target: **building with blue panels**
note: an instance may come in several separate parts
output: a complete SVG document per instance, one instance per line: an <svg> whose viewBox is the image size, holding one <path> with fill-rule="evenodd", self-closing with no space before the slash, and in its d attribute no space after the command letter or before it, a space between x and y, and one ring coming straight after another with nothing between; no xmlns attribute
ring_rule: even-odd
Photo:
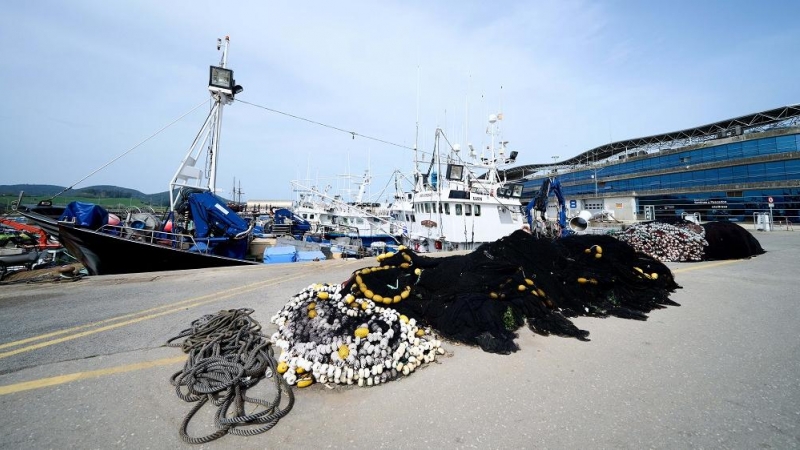
<svg viewBox="0 0 800 450"><path fill-rule="evenodd" d="M703 220L753 221L756 214L769 212L771 199L774 220L800 223L800 105L792 105L681 131L611 143L559 162L521 166L504 171L508 179L523 184L523 203L535 197L545 177L558 177L571 214L576 214L582 210L593 212L612 211L621 220L668 219L696 213Z"/></svg>

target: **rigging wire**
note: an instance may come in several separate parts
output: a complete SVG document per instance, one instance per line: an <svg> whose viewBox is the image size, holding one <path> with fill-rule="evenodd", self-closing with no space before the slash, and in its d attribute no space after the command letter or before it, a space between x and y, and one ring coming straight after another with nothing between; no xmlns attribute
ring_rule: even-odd
<svg viewBox="0 0 800 450"><path fill-rule="evenodd" d="M74 187L110 165L128 154L151 139L167 129L208 102L205 98L201 103L157 131L135 145L126 151L102 166L71 185L71 186L65 188L61 191L50 198L49 200L52 200L67 191L74 188Z"/></svg>
<svg viewBox="0 0 800 450"><path fill-rule="evenodd" d="M236 98L234 100L257 108L283 115L317 125L349 134L350 134L354 140L356 136L405 149L414 150L414 148L384 140L379 138L374 137L358 133L354 131L349 131L332 125L326 124L302 117L270 108L265 106L259 105Z"/></svg>

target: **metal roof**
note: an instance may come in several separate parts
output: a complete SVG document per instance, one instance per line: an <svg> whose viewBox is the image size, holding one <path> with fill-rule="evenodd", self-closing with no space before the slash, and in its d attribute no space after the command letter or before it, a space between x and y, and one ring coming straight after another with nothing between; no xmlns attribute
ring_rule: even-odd
<svg viewBox="0 0 800 450"><path fill-rule="evenodd" d="M677 143L681 147L705 141L744 133L755 128L766 127L791 119L800 119L800 104L795 104L725 120L706 125L673 132L609 143L584 152L574 157L555 163L544 163L519 166L503 171L508 180L515 180L524 177L526 173L531 174L543 168L554 167L586 165L592 162L598 162L619 154L625 154L643 149L668 148L676 148Z"/></svg>

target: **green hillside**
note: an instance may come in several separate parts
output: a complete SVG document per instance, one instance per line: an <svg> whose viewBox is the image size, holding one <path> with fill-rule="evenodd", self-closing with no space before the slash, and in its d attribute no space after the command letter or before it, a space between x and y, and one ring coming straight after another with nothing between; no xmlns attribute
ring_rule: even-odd
<svg viewBox="0 0 800 450"><path fill-rule="evenodd" d="M117 186L101 185L69 190L54 198L52 197L64 190L64 186L30 184L19 184L15 185L0 185L0 213L12 209L12 204L16 202L21 192L23 192L22 205L35 205L41 200L52 199L54 205L65 205L73 201L79 201L98 204L106 207L131 206L140 207L149 206L155 209L161 209L169 206L169 195L168 191L152 194L145 194L137 190Z"/></svg>

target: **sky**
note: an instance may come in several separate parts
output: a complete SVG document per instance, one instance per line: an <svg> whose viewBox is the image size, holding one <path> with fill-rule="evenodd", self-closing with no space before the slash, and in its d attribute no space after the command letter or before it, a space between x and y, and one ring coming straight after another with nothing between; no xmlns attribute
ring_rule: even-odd
<svg viewBox="0 0 800 450"><path fill-rule="evenodd" d="M422 152L433 149L435 130L440 127L450 142L484 148L490 139L485 132L489 114L503 113L500 130L510 149L519 152L517 164L551 163L556 155L562 160L610 142L681 130L800 102L798 43L800 39L800 1L587 1L575 0L483 2L463 1L306 1L302 2L177 0L171 1L44 1L4 3L0 17L0 42L4 43L0 80L6 87L0 109L0 184L50 184L68 186L118 185L150 194L165 191L206 116L207 105L170 124L208 99L208 67L219 63L216 39L230 35L228 66L243 89L238 101L224 108L217 177L218 192L229 199L240 188L242 200L293 200L292 180L334 191L353 186L346 175L372 174L368 197L376 202L393 192L392 172L412 173L415 143Z"/></svg>

